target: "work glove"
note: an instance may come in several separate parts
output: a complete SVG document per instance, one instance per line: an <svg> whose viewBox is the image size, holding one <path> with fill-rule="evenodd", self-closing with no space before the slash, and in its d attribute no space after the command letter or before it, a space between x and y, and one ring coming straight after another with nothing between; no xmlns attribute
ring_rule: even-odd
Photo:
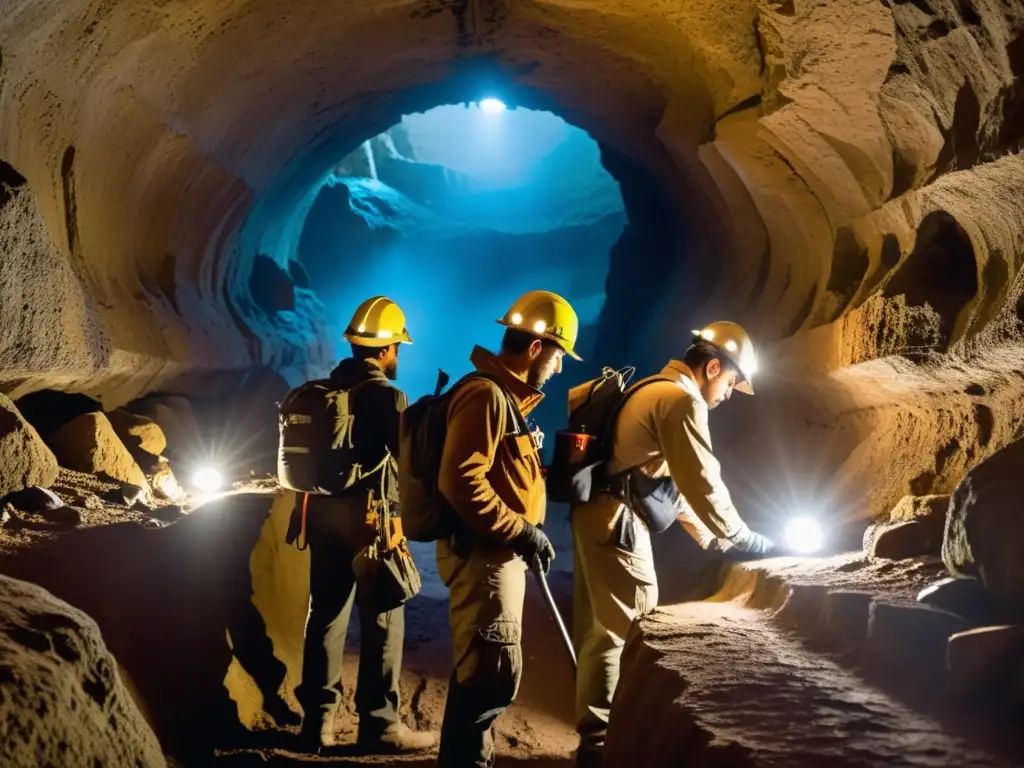
<svg viewBox="0 0 1024 768"><path fill-rule="evenodd" d="M510 541L510 548L531 567L537 562L543 573L547 573L552 562L555 558L555 551L549 539L538 526L525 522L522 532Z"/></svg>
<svg viewBox="0 0 1024 768"><path fill-rule="evenodd" d="M775 544L768 538L745 527L738 532L727 538L735 550L746 555L750 555L755 558L770 557L776 548Z"/></svg>

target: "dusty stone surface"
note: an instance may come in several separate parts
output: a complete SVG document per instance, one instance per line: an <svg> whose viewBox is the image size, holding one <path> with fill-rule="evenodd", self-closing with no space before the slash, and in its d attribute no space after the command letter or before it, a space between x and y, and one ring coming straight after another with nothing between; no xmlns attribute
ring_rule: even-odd
<svg viewBox="0 0 1024 768"><path fill-rule="evenodd" d="M157 456L161 455L167 447L167 440L160 426L154 421L130 412L124 409L116 409L106 414L116 434L133 455L142 452Z"/></svg>
<svg viewBox="0 0 1024 768"><path fill-rule="evenodd" d="M137 707L117 671L117 663L105 644L95 621L38 586L3 576L0 580L0 667L3 677L3 695L0 700L5 728L0 748L0 763L13 766L44 765L98 765L161 768L167 764L157 739Z"/></svg>
<svg viewBox="0 0 1024 768"><path fill-rule="evenodd" d="M53 439L53 446L59 459L64 466L77 471L104 475L109 478L134 485L148 493L149 487L145 475L114 431L109 421L104 414L95 413L82 415L59 429Z"/></svg>
<svg viewBox="0 0 1024 768"><path fill-rule="evenodd" d="M1024 559L1020 555L1024 530L1019 512L1018 478L1024 457L1024 441L1013 443L971 470L954 492L950 508L942 551L944 561L952 575L976 576L981 579L990 593L1018 613L1024 613Z"/></svg>
<svg viewBox="0 0 1024 768"><path fill-rule="evenodd" d="M35 429L24 420L10 399L0 393L0 497L32 486L49 487L56 480L58 472L57 459L41 439Z"/></svg>
<svg viewBox="0 0 1024 768"><path fill-rule="evenodd" d="M937 525L940 530L944 529L946 513L949 507L950 495L940 495L916 496L909 495L903 497L889 513L889 522L895 523L911 521L917 521Z"/></svg>
<svg viewBox="0 0 1024 768"><path fill-rule="evenodd" d="M762 766L868 766L877 767L954 765L1007 766L1014 764L980 751L946 734L940 722L917 714L827 658L807 652L792 635L773 626L762 613L730 603L697 603L661 609L635 626L628 639L623 659L623 674L610 722L605 761L610 765L675 766L693 764L721 767Z"/></svg>

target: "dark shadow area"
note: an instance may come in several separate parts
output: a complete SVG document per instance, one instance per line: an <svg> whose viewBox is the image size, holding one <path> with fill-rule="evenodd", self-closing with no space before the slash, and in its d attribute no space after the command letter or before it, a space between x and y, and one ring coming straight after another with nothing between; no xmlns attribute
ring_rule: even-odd
<svg viewBox="0 0 1024 768"><path fill-rule="evenodd" d="M295 299L294 286L291 275L269 256L257 254L253 262L249 285L251 294L258 307L268 315L295 309Z"/></svg>
<svg viewBox="0 0 1024 768"><path fill-rule="evenodd" d="M942 340L937 351L944 352L953 340L960 312L976 295L978 288L977 268L973 246L966 233L953 216L943 211L935 211L926 216L919 226L914 249L885 286L883 295L887 298L903 294L909 307L931 306L939 315Z"/></svg>
<svg viewBox="0 0 1024 768"><path fill-rule="evenodd" d="M868 267L868 250L858 239L851 229L841 226L836 235L830 275L826 290L834 294L836 303L829 317L825 318L825 322L830 322L841 316L863 281Z"/></svg>
<svg viewBox="0 0 1024 768"><path fill-rule="evenodd" d="M23 416L36 430L45 441L51 440L54 434L59 428L78 417L88 413L104 412L104 408L100 402L83 394L62 392L57 390L42 390L22 396L14 403Z"/></svg>
<svg viewBox="0 0 1024 768"><path fill-rule="evenodd" d="M176 523L157 530L126 523L75 531L37 547L0 558L0 568L6 575L36 583L95 619L111 652L129 673L146 704L164 749L185 759L187 765L199 764L238 719L235 707L222 683L232 657L224 631L231 630L237 656L265 691L275 691L283 678L283 665L274 657L263 621L251 603L250 555L268 517L273 496L246 495L209 503Z"/></svg>

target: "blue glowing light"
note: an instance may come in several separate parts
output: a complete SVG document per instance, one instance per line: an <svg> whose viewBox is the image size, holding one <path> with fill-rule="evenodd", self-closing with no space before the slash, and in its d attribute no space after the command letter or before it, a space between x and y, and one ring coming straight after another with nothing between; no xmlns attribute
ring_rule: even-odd
<svg viewBox="0 0 1024 768"><path fill-rule="evenodd" d="M504 102L495 98L485 98L479 102L479 106L482 111L488 114L496 115L505 112L507 108Z"/></svg>

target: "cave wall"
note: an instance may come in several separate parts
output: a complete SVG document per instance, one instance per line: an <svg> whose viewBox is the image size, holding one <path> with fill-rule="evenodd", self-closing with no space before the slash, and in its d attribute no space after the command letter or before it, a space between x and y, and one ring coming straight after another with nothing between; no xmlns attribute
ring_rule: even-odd
<svg viewBox="0 0 1024 768"><path fill-rule="evenodd" d="M477 97L482 87L501 83L508 104L554 110L654 177L687 225L673 251L687 269L646 277L661 293L643 319L616 310L635 326L635 347L609 352L649 365L682 347L693 324L723 316L747 322L800 377L797 383L779 381L782 419L788 402L810 402L830 431L875 436L879 455L938 450L956 435L939 425L909 446L872 432L879 412L849 392L858 375L872 389L872 357L898 355L901 361L876 364L923 374L955 365L982 344L1010 350L1019 333L1008 314L1021 245L1010 235L1015 190L968 210L957 195L984 198L1000 172L1016 179L1021 133L1024 7L996 0L891 2L872 0L717 0L713 2L496 0L478 17L461 5L422 1L381 5L356 2L274 4L185 0L170 6L117 2L6 0L0 20L0 160L20 191L4 200L5 268L26 278L16 290L46 306L60 290L62 334L7 301L0 310L0 325L16 330L16 340L0 347L1 385L8 390L60 386L120 400L157 388L193 389L200 380L224 386L235 379L207 375L265 363L296 378L322 368L330 357L322 308L313 291L292 284L292 258L312 189L338 159L409 112ZM884 484L879 500L923 473L902 458ZM920 327L905 344L897 331L871 343L882 316L885 329ZM756 417L766 419L774 384L766 377ZM54 269L32 271L29 251L51 261ZM627 256L620 255L611 272L633 278ZM859 412L856 429L837 427L851 410ZM733 450L726 419L721 420L722 449ZM919 406L929 412L946 407L940 399ZM734 411L747 419L752 402Z"/></svg>

